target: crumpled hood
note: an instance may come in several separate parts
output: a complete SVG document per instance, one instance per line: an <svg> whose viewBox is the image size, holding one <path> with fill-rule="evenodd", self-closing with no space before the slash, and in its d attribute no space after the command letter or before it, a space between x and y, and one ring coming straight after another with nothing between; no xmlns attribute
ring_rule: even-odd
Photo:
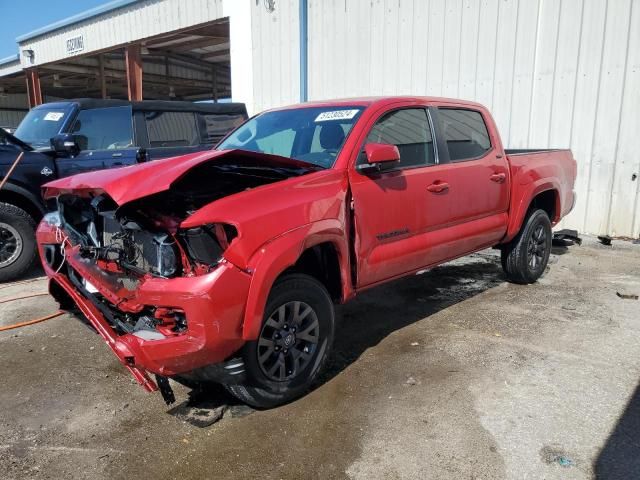
<svg viewBox="0 0 640 480"><path fill-rule="evenodd" d="M233 157L232 164L240 164L248 160L276 168L299 168L315 170L313 166L306 163L284 157L243 150L213 150L148 162L131 166L97 171L80 174L51 182L44 185L44 195L46 199L66 193L80 194L84 191L89 192L101 191L107 193L111 199L120 205L170 189L172 183L180 178L193 168L203 163L210 161L223 162Z"/></svg>

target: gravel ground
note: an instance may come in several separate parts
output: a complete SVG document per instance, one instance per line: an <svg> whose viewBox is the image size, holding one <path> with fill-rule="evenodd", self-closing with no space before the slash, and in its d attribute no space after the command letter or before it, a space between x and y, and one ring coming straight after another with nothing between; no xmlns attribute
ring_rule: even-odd
<svg viewBox="0 0 640 480"><path fill-rule="evenodd" d="M177 385L178 407L166 407L158 394L148 394L135 384L98 336L68 314L39 324L0 333L0 476L4 479L234 478L471 479L640 478L640 301L620 298L615 292L640 294L640 246L616 240L609 248L588 237L582 246L555 247L547 274L535 285L521 286L505 283L495 251L485 251L423 274L371 290L340 309L335 352L318 387L302 399L271 411L255 411L239 406L215 388L185 405L189 390ZM48 314L57 306L47 295L0 305L0 326ZM45 280L35 278L29 283L0 285L0 299L46 291ZM230 405L221 421L202 429L185 419L221 405Z"/></svg>

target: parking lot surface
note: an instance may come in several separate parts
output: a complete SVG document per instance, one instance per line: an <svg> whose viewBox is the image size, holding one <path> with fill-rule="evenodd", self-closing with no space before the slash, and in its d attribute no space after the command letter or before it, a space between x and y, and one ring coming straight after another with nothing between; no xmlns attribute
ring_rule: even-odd
<svg viewBox="0 0 640 480"><path fill-rule="evenodd" d="M335 352L318 387L302 399L271 411L254 411L237 405L217 388L199 395L190 407L165 405L159 394L147 394L133 382L100 338L68 314L38 324L0 333L0 476L5 479L224 478L483 479L640 478L640 302L616 294L640 294L640 246L617 240L607 247L588 237L582 246L555 247L547 273L536 285L522 286L504 282L496 251L488 250L445 265L429 272L368 291L339 309ZM0 327L54 312L57 304L47 296L0 304ZM222 420L204 429L184 420L183 412L230 404ZM43 278L27 283L0 285L0 299L47 291ZM186 402L190 390L176 386L177 403Z"/></svg>

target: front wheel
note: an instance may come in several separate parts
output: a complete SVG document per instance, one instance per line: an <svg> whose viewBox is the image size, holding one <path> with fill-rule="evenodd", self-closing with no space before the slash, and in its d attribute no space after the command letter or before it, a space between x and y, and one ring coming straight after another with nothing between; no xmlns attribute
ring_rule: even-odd
<svg viewBox="0 0 640 480"><path fill-rule="evenodd" d="M243 402L258 408L269 408L286 403L304 394L310 387L322 368L333 342L335 318L333 304L325 287L313 277L302 274L287 274L277 281L270 293L260 334L257 340L247 342L242 351L246 372L246 384L226 385L227 390Z"/></svg>
<svg viewBox="0 0 640 480"><path fill-rule="evenodd" d="M508 279L514 283L525 284L534 283L543 273L547 265L551 250L552 240L551 224L548 216L545 211L539 209L531 212L526 219L522 229L512 241L502 247L501 258L503 269Z"/></svg>

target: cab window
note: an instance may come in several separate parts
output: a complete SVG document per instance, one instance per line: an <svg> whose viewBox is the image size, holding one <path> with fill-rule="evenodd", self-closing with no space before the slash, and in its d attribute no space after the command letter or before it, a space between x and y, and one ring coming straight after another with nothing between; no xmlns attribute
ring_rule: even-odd
<svg viewBox="0 0 640 480"><path fill-rule="evenodd" d="M435 159L432 136L426 110L422 108L408 108L390 112L386 114L375 123L368 136L365 143L381 143L395 145L400 153L400 162L394 165L394 169L415 167L435 164ZM366 156L362 152L357 164L366 164Z"/></svg>
<svg viewBox="0 0 640 480"><path fill-rule="evenodd" d="M133 146L133 135L131 107L127 106L118 107L100 108L79 111L71 130L80 149L85 150L121 149Z"/></svg>
<svg viewBox="0 0 640 480"><path fill-rule="evenodd" d="M461 161L470 160L484 156L485 153L491 149L491 143L487 128L481 113L477 111L465 109L443 108L439 108L438 111L446 144L449 152L449 157L451 161Z"/></svg>

